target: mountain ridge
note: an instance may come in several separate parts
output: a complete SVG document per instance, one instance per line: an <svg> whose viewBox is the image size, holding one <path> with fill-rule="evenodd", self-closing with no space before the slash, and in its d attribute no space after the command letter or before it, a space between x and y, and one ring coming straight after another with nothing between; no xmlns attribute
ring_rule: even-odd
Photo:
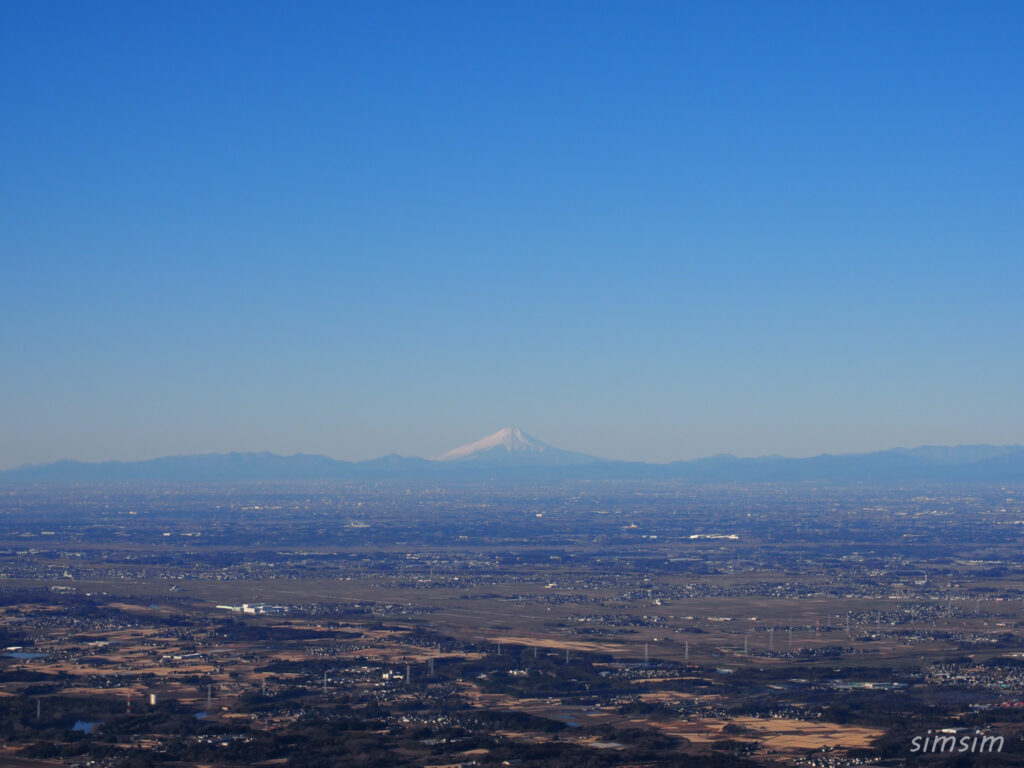
<svg viewBox="0 0 1024 768"><path fill-rule="evenodd" d="M825 454L802 458L771 456L744 458L727 454L663 463L611 460L559 449L542 442L513 426L430 459L393 454L362 461L343 461L320 454L281 455L267 451L177 455L138 461L83 462L67 459L0 471L0 483L206 482L400 479L404 480L473 481L499 480L534 481L623 479L645 480L674 479L696 482L836 482L840 483L967 482L1024 482L1024 445L976 445L902 447L865 453Z"/></svg>

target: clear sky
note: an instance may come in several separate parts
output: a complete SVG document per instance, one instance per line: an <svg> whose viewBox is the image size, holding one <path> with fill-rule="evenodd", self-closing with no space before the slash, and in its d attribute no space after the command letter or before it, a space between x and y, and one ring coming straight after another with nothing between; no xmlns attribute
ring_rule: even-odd
<svg viewBox="0 0 1024 768"><path fill-rule="evenodd" d="M620 458L667 460L719 453L808 455L935 443L1024 443L1024 3L860 2L241 2L0 2L0 468L66 457L93 460L228 450L304 451L357 460L392 452L429 456L513 424L558 447Z"/></svg>

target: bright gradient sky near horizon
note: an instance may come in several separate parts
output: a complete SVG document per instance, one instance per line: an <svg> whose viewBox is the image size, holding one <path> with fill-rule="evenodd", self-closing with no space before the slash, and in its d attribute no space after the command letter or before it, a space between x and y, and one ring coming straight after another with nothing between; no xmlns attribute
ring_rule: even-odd
<svg viewBox="0 0 1024 768"><path fill-rule="evenodd" d="M94 460L230 450L304 451L357 460L392 452L430 456L512 424L558 447L616 458L671 460L719 453L804 455L929 444L1024 442L1024 53L1024 3L624 3L0 2L0 467L67 458Z"/></svg>

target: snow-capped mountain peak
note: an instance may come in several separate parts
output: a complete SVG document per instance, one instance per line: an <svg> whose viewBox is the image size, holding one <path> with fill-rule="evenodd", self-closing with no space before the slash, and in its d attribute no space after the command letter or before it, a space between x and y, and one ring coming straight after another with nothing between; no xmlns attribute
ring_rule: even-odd
<svg viewBox="0 0 1024 768"><path fill-rule="evenodd" d="M459 447L445 453L437 458L442 461L471 461L479 463L488 463L495 462L532 465L539 464L563 465L593 462L593 457L561 450L553 447L534 438L517 427L506 427L480 440Z"/></svg>
<svg viewBox="0 0 1024 768"><path fill-rule="evenodd" d="M482 439L456 448L441 455L439 459L443 461L451 461L472 458L478 454L491 451L520 452L529 452L540 453L551 449L551 447L533 438L525 433L518 427L506 427Z"/></svg>

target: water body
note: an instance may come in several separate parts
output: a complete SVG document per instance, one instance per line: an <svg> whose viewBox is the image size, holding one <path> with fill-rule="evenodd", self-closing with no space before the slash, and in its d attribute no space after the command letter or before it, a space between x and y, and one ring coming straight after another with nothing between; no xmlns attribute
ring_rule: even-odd
<svg viewBox="0 0 1024 768"><path fill-rule="evenodd" d="M43 653L19 652L8 652L6 656L17 659L27 660L30 659L43 658L47 655Z"/></svg>
<svg viewBox="0 0 1024 768"><path fill-rule="evenodd" d="M77 720L72 727L72 731L85 733L86 734L92 734L95 728L103 724L102 722L96 721L87 721Z"/></svg>

